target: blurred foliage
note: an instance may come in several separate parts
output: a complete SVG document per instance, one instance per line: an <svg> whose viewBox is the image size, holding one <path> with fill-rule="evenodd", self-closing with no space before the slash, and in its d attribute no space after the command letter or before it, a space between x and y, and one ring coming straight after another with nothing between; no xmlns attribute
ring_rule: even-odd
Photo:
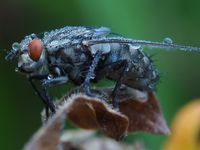
<svg viewBox="0 0 200 150"><path fill-rule="evenodd" d="M188 45L200 46L199 39L200 32L199 28L200 24L200 13L199 8L200 4L200 0L153 0L149 1L145 0L83 0L63 0L51 1L45 0L41 1L37 0L32 1L20 0L0 0L0 48L9 50L13 42L21 40L25 35L32 33L39 33L68 25L105 26L112 28L113 32L118 32L124 36L137 39L143 39L155 41L161 41L166 37L171 37L177 43ZM4 52L0 52L0 66L1 70L0 77L0 116L1 120L0 127L0 149L21 149L25 142L40 125L40 117L39 113L43 106L39 99L34 93L24 76L14 72L15 62L9 63L4 61ZM200 62L200 55L195 53L172 52L168 52L161 50L145 49L148 54L156 54L153 58L157 66L161 73L161 81L157 88L157 93L162 107L169 123L177 110L189 100L200 96L199 92L200 76L199 64ZM132 142L134 138L142 140L149 149L158 150L161 146L166 137L162 136L157 136L146 134L140 134L138 135L129 135L125 141Z"/></svg>

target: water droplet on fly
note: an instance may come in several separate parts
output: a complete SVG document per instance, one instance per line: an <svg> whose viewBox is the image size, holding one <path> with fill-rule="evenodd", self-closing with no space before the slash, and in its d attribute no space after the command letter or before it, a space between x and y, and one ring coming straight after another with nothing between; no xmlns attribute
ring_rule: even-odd
<svg viewBox="0 0 200 150"><path fill-rule="evenodd" d="M48 32L44 32L44 36L47 36L48 34Z"/></svg>
<svg viewBox="0 0 200 150"><path fill-rule="evenodd" d="M15 72L19 72L19 69L17 68L15 68Z"/></svg>
<svg viewBox="0 0 200 150"><path fill-rule="evenodd" d="M50 80L54 77L52 75L48 75L47 79Z"/></svg>
<svg viewBox="0 0 200 150"><path fill-rule="evenodd" d="M90 79L94 79L95 78L95 74L92 74L90 78Z"/></svg>
<svg viewBox="0 0 200 150"><path fill-rule="evenodd" d="M154 87L155 86L151 84L147 87L149 87L149 89L153 89Z"/></svg>
<svg viewBox="0 0 200 150"><path fill-rule="evenodd" d="M16 42L12 44L12 48L14 51L18 51L20 48L20 44L17 42Z"/></svg>
<svg viewBox="0 0 200 150"><path fill-rule="evenodd" d="M171 38L168 37L164 39L163 42L164 43L168 44L172 44L173 42Z"/></svg>

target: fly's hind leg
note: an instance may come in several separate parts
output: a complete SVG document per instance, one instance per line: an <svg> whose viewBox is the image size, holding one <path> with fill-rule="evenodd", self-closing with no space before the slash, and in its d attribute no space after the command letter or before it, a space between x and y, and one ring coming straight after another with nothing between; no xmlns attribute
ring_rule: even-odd
<svg viewBox="0 0 200 150"><path fill-rule="evenodd" d="M117 110L119 110L119 106L117 101L116 100L116 95L118 91L118 90L121 86L123 77L125 76L126 71L128 67L128 63L127 60L119 60L119 61L106 65L103 69L99 70L97 74L97 80L101 79L102 77L106 75L106 77L112 80L115 80L116 82L116 83L113 90L111 94L112 103L114 108ZM113 75L114 73L115 74L114 76L116 77L113 77Z"/></svg>
<svg viewBox="0 0 200 150"><path fill-rule="evenodd" d="M117 110L119 110L119 106L117 101L116 100L116 95L118 90L121 86L122 82L122 80L125 74L128 67L128 62L126 60L122 60L120 63L121 67L120 68L122 67L122 70L116 83L114 88L112 92L112 95L111 95L113 107Z"/></svg>

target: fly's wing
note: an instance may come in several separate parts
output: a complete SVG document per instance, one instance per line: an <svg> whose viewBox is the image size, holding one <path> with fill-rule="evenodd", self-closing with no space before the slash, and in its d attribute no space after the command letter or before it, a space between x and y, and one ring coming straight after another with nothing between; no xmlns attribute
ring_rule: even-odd
<svg viewBox="0 0 200 150"><path fill-rule="evenodd" d="M98 28L94 28L91 30L95 33L93 33L93 37L97 38L98 37L106 36L110 34L111 34L111 30L109 28L105 27L102 27Z"/></svg>
<svg viewBox="0 0 200 150"><path fill-rule="evenodd" d="M200 52L200 48L196 47L189 46L185 46L174 44L172 42L169 38L163 42L155 42L142 40L138 40L128 39L120 37L113 37L109 38L93 39L88 41L84 41L84 44L88 46L91 46L99 44L113 43L126 44L130 44L134 46L139 46L153 48L170 49L177 49L182 51L191 52Z"/></svg>

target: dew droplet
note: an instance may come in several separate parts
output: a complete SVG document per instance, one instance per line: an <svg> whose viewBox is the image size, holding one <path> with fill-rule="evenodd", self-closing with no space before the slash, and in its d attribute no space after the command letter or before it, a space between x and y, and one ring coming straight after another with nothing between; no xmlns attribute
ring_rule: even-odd
<svg viewBox="0 0 200 150"><path fill-rule="evenodd" d="M50 74L51 75L48 75L47 79L50 80L54 77Z"/></svg>
<svg viewBox="0 0 200 150"><path fill-rule="evenodd" d="M172 44L173 42L171 38L168 37L164 39L163 42L163 43Z"/></svg>
<svg viewBox="0 0 200 150"><path fill-rule="evenodd" d="M94 79L95 78L95 74L91 74L91 75L90 79Z"/></svg>
<svg viewBox="0 0 200 150"><path fill-rule="evenodd" d="M15 68L15 72L19 72L19 69L17 68Z"/></svg>
<svg viewBox="0 0 200 150"><path fill-rule="evenodd" d="M44 36L47 36L48 34L48 32L44 32Z"/></svg>
<svg viewBox="0 0 200 150"><path fill-rule="evenodd" d="M154 85L150 84L148 86L149 89L154 89Z"/></svg>
<svg viewBox="0 0 200 150"><path fill-rule="evenodd" d="M12 44L12 48L14 51L18 51L20 48L20 44L17 42L16 42Z"/></svg>

